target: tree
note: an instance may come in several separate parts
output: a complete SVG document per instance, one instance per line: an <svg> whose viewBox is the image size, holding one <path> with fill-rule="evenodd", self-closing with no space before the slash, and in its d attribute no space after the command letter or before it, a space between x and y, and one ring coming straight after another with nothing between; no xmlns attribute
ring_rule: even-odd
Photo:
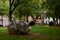
<svg viewBox="0 0 60 40"><path fill-rule="evenodd" d="M48 15L52 17L55 19L56 17L57 19L58 20L58 17L60 19L59 15L60 16L59 12L60 13L59 11L60 7L59 8L60 2L60 0L46 0L46 2L45 6L49 11ZM50 14L51 14L52 15L50 15ZM58 21L57 21L57 22L58 22Z"/></svg>
<svg viewBox="0 0 60 40"><path fill-rule="evenodd" d="M35 15L36 17L36 14L40 14L40 4L39 0L21 0L23 1L20 0L19 3L19 5L16 9L15 13L13 13L16 14L18 14L20 17L21 15L26 17L26 19L28 19L28 16L31 15ZM16 13L16 12L20 12L18 13ZM29 20L27 20L27 21L28 21Z"/></svg>
<svg viewBox="0 0 60 40"><path fill-rule="evenodd" d="M10 7L9 10L9 21L13 20L12 19L12 14L14 10L15 10L19 3L19 0L9 0Z"/></svg>

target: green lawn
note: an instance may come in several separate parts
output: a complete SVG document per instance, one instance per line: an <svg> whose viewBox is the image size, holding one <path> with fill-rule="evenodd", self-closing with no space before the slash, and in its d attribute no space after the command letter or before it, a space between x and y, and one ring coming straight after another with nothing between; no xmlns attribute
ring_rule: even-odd
<svg viewBox="0 0 60 40"><path fill-rule="evenodd" d="M6 32L8 32L6 27L0 27L0 40L60 40L60 28L51 27L45 26L41 26L35 25L37 26L33 26L30 33L32 34L33 32L33 35L30 35L26 36L28 35L22 36L24 35L20 36L14 35L10 35ZM35 35L34 36L34 34L35 34ZM37 38L37 36L38 36L38 37Z"/></svg>

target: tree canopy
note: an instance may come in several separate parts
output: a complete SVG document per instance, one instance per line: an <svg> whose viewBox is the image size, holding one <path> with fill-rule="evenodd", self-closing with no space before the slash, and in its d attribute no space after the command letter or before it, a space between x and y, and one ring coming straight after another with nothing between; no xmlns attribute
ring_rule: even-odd
<svg viewBox="0 0 60 40"><path fill-rule="evenodd" d="M16 9L14 14L18 14L15 16L19 15L17 16L24 16L31 15L35 15L36 17L36 14L40 14L40 1L38 0L21 0L23 1L20 0L19 3L18 7Z"/></svg>
<svg viewBox="0 0 60 40"><path fill-rule="evenodd" d="M0 0L0 15L8 15L9 9L9 4L8 6L9 2L7 1Z"/></svg>
<svg viewBox="0 0 60 40"><path fill-rule="evenodd" d="M45 10L48 10L48 13L47 14L48 16L50 16L50 17L56 17L56 15L55 14L59 14L57 16L60 16L60 14L58 13L59 10L57 11L56 6L60 5L60 0L46 0L47 1L42 3L43 5L42 5ZM57 7L59 9L59 7ZM58 12L56 13L56 11Z"/></svg>
<svg viewBox="0 0 60 40"><path fill-rule="evenodd" d="M47 16L51 17L49 16L53 17L57 17L56 16L57 13L58 15L57 16L59 16L60 18L60 13L59 15L60 12L58 13L59 10L58 11L57 8L59 9L59 7L58 5L60 5L60 0L0 0L0 14L6 15L4 14L11 16L9 17L11 20L12 15L18 16L23 17L21 16L31 15L35 15L35 16L39 15L45 11L47 10ZM9 10L10 10L10 11L9 12ZM14 12L14 10L15 10L15 11Z"/></svg>

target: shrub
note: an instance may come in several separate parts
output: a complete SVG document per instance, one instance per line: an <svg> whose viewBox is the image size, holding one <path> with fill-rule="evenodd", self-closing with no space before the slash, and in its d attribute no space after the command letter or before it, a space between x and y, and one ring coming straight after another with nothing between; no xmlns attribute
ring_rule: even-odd
<svg viewBox="0 0 60 40"><path fill-rule="evenodd" d="M49 22L49 26L53 26L55 24L53 22Z"/></svg>
<svg viewBox="0 0 60 40"><path fill-rule="evenodd" d="M32 20L29 24L29 26L34 26L35 24L34 20L33 22Z"/></svg>

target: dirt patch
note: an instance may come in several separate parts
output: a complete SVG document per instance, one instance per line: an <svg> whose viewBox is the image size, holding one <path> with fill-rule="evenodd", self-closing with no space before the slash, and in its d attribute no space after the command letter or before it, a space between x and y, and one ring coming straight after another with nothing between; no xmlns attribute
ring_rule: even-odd
<svg viewBox="0 0 60 40"><path fill-rule="evenodd" d="M14 36L21 37L25 37L29 38L27 37L34 38L42 38L43 39L48 38L48 35L44 35L39 33L31 33L23 35L11 35L7 33L5 34L8 36Z"/></svg>
<svg viewBox="0 0 60 40"><path fill-rule="evenodd" d="M28 33L30 34L22 35L17 35L20 36L28 37L37 38L47 38L48 36L47 35L43 35L38 33Z"/></svg>

